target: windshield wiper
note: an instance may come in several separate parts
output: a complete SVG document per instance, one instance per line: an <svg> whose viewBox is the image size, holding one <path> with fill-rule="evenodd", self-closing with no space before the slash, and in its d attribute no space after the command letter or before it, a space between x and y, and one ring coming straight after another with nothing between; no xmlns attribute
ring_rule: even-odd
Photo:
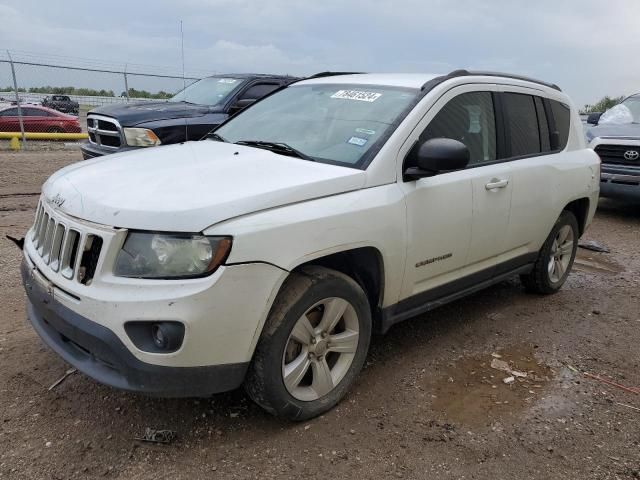
<svg viewBox="0 0 640 480"><path fill-rule="evenodd" d="M242 140L235 142L235 144L251 146L253 147L266 149L275 153L291 156L311 161L316 161L315 159L296 149L285 143L254 140Z"/></svg>
<svg viewBox="0 0 640 480"><path fill-rule="evenodd" d="M220 135L216 133L210 133L207 135L207 139L211 139L222 142L229 142L225 138Z"/></svg>

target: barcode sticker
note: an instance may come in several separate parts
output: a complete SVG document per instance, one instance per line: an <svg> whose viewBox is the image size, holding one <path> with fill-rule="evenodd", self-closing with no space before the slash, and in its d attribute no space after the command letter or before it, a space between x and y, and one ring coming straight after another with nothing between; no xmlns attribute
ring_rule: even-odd
<svg viewBox="0 0 640 480"><path fill-rule="evenodd" d="M228 78L222 78L217 82L221 83L225 83L230 84L236 83L238 81L236 79Z"/></svg>
<svg viewBox="0 0 640 480"><path fill-rule="evenodd" d="M362 101L369 102L373 102L383 95L380 93L363 91L351 90L340 90L331 96L331 98L344 99Z"/></svg>

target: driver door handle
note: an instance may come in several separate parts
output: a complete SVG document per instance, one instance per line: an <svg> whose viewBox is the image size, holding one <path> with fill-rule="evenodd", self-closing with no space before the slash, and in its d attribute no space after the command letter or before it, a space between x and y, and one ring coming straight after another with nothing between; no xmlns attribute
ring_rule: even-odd
<svg viewBox="0 0 640 480"><path fill-rule="evenodd" d="M493 178L490 182L485 185L486 190L491 190L508 187L507 186L510 180L506 179L501 179Z"/></svg>

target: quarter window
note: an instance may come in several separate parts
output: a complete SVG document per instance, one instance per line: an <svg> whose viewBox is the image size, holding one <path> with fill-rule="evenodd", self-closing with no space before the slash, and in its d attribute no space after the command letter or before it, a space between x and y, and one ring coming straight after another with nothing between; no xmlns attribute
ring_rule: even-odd
<svg viewBox="0 0 640 480"><path fill-rule="evenodd" d="M548 122L542 99L539 97L534 97L540 135L540 146L542 152L547 152L551 151L550 135L550 131Z"/></svg>
<svg viewBox="0 0 640 480"><path fill-rule="evenodd" d="M558 149L562 150L566 147L568 140L570 125L570 111L569 107L562 103L554 100L550 100L551 108L555 122L559 142Z"/></svg>
<svg viewBox="0 0 640 480"><path fill-rule="evenodd" d="M496 160L496 127L493 100L491 92L471 92L459 95L447 103L436 115L429 124L420 137L420 143L435 138L449 138L457 140L463 143L468 147L470 154L470 165Z"/></svg>
<svg viewBox="0 0 640 480"><path fill-rule="evenodd" d="M533 97L525 94L509 93L505 93L503 97L504 101L504 107L508 126L507 145L510 146L510 157L516 157L541 153L540 142L540 138L537 115Z"/></svg>

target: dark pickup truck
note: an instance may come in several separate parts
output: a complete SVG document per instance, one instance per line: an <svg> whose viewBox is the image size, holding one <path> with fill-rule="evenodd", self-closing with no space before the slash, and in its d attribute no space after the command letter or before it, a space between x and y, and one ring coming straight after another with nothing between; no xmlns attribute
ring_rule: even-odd
<svg viewBox="0 0 640 480"><path fill-rule="evenodd" d="M75 115L77 116L79 111L79 106L78 102L71 100L69 96L63 95L53 95L50 97L46 97L42 100L41 105L65 113Z"/></svg>
<svg viewBox="0 0 640 480"><path fill-rule="evenodd" d="M88 142L82 145L81 150L85 159L138 148L177 143L189 140L199 140L214 128L223 122L230 116L268 94L296 80L294 77L257 74L226 74L204 78L192 84L168 100L153 102L141 102L104 106L91 110L87 115Z"/></svg>

